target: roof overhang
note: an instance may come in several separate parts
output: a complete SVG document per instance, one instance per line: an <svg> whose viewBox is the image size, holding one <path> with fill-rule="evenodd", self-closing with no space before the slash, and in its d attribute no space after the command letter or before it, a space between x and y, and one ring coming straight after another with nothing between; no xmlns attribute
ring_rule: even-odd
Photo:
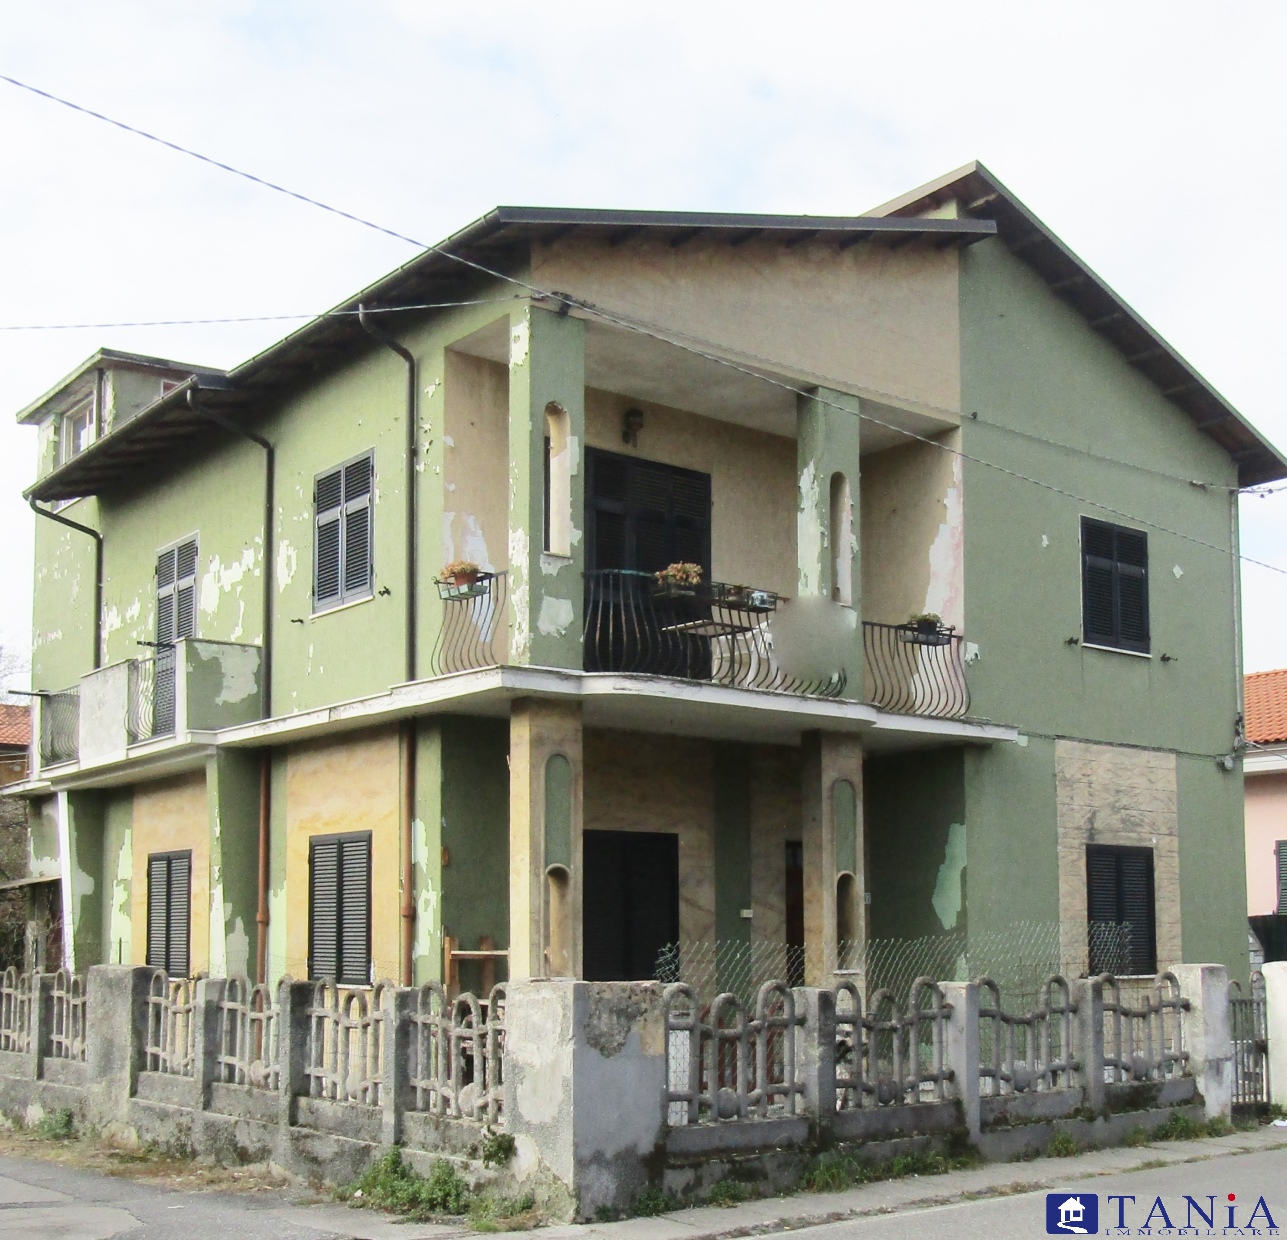
<svg viewBox="0 0 1287 1240"><path fill-rule="evenodd" d="M277 392L347 353L372 344L357 318L359 305L385 312L453 299L490 278L480 267L509 276L525 269L531 245L553 243L574 234L612 246L644 232L679 247L699 237L736 247L751 239L775 241L788 247L821 236L843 247L861 243L895 246L917 243L943 248L966 246L995 235L998 226L991 220L813 216L499 207L226 374L200 372L31 487L24 495L42 503L108 492L140 468L162 466L178 451L221 431L211 413L249 425ZM531 295L530 287L518 280L511 286L516 295Z"/></svg>
<svg viewBox="0 0 1287 1240"><path fill-rule="evenodd" d="M1045 281L1049 289L1072 307L1203 431L1219 444L1236 466L1240 488L1287 478L1287 459L1146 321L981 164L976 161L876 208L871 214L887 218L912 218L954 203L964 219L994 220L1000 241Z"/></svg>

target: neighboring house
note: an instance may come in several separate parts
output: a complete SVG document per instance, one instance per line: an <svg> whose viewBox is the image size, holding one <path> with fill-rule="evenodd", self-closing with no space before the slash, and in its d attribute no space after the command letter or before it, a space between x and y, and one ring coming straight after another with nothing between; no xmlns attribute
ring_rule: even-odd
<svg viewBox="0 0 1287 1240"><path fill-rule="evenodd" d="M28 706L20 704L0 703L0 787L25 780L28 772L28 761L31 736L31 712Z"/></svg>
<svg viewBox="0 0 1287 1240"><path fill-rule="evenodd" d="M57 920L57 908L49 904L57 895L57 878L34 872L30 863L27 807L21 799L0 799L0 965L44 964L46 958L45 947ZM0 788L25 783L29 772L32 712L26 704L0 703ZM55 946L55 959L62 948Z"/></svg>
<svg viewBox="0 0 1287 1240"><path fill-rule="evenodd" d="M975 164L865 216L838 218L499 208L227 374L103 352L19 416L39 432L33 682L41 697L40 767L20 789L34 804L36 854L59 858L73 964L122 959L172 971L416 980L571 974L597 979L692 975L703 959L815 981L849 965L880 981L887 962L944 947L948 968L1147 972L1185 958L1246 971L1241 776L1221 763L1238 741L1237 488L1287 476L1280 454L989 173Z"/></svg>
<svg viewBox="0 0 1287 1240"><path fill-rule="evenodd" d="M1243 763L1245 782L1247 912L1253 932L1266 960L1287 959L1287 669L1248 674L1244 681L1246 750Z"/></svg>

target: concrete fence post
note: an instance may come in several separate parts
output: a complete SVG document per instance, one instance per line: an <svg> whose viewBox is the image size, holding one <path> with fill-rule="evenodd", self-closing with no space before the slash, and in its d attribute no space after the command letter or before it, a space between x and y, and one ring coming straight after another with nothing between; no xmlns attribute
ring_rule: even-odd
<svg viewBox="0 0 1287 1240"><path fill-rule="evenodd" d="M1270 1102L1287 1108L1287 960L1263 964L1262 970L1265 986L1266 1016L1266 1028L1268 1043L1267 1067L1269 1078Z"/></svg>
<svg viewBox="0 0 1287 1240"><path fill-rule="evenodd" d="M803 1112L817 1128L818 1138L825 1140L831 1132L836 1112L836 1066L837 1032L835 995L831 990L807 987L793 989L797 1016L803 1018L803 1024L796 1030L797 1073L804 1087ZM853 1049L853 1054L861 1054L861 1048L860 1044Z"/></svg>
<svg viewBox="0 0 1287 1240"><path fill-rule="evenodd" d="M226 994L227 978L206 978L197 979L194 990L194 1039L193 1074L197 1106L202 1110L209 1110L212 1083L221 1078L219 1059L222 1030L222 1015L221 1004Z"/></svg>
<svg viewBox="0 0 1287 1240"><path fill-rule="evenodd" d="M129 1102L136 1090L139 1073L145 1069L148 1014L148 999L153 972L151 968L103 965L89 967L86 985L87 1082L86 1097L87 1118L94 1127L109 1128L127 1122Z"/></svg>
<svg viewBox="0 0 1287 1240"><path fill-rule="evenodd" d="M30 1018L30 1053L32 1057L32 1079L42 1079L44 1057L50 1050L50 1038L53 1014L53 992L54 978L52 974L36 973L33 977Z"/></svg>
<svg viewBox="0 0 1287 1240"><path fill-rule="evenodd" d="M388 986L383 992L382 1056L383 1074L381 1090L382 1118L382 1144L393 1145L402 1142L403 1118L406 1110L411 1109L411 1042L413 1026L410 1019L416 995L415 990Z"/></svg>
<svg viewBox="0 0 1287 1240"><path fill-rule="evenodd" d="M279 1084L281 1099L280 1123L287 1127L295 1123L296 1113L295 1098L308 1094L309 1011L314 991L314 983L284 979L279 985L278 1000L280 1014L279 1033Z"/></svg>
<svg viewBox="0 0 1287 1240"><path fill-rule="evenodd" d="M1181 996L1189 1002L1190 1008L1183 1018L1184 1045L1189 1054L1188 1067L1204 1100L1206 1117L1230 1118L1232 1107L1234 1066L1230 1020L1228 972L1224 965L1204 964L1179 964L1172 968L1179 983Z"/></svg>
<svg viewBox="0 0 1287 1240"><path fill-rule="evenodd" d="M981 1133L980 1078L980 1047L979 988L974 982L945 982L940 985L952 1010L946 1021L945 1036L945 1052L947 1064L952 1071L955 1096L961 1107L963 1124L970 1140L976 1143Z"/></svg>
<svg viewBox="0 0 1287 1240"><path fill-rule="evenodd" d="M517 1142L519 1164L539 1168L564 1186L578 1220L592 1219L599 1208L626 1209L649 1183L649 1164L666 1138L666 1042L662 987L656 983L594 983L558 978L511 983L507 990L504 1086L507 1127Z"/></svg>
<svg viewBox="0 0 1287 1240"><path fill-rule="evenodd" d="M1096 1113L1104 1111L1106 1096L1104 1074L1104 1013L1102 984L1096 977L1075 980L1072 984L1072 991L1077 1007L1074 1029L1077 1075L1084 1092L1083 1105Z"/></svg>

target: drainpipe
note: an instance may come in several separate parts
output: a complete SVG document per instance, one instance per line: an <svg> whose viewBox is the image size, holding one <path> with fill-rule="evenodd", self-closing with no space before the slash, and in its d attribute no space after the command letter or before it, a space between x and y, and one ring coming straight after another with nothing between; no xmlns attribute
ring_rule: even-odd
<svg viewBox="0 0 1287 1240"><path fill-rule="evenodd" d="M218 426L259 446L265 452L265 503L263 525L263 584L261 673L263 714L266 719L272 717L272 662L273 632L272 583L275 516L275 449L271 442L221 414L209 409L201 409L196 398L197 389L189 388L186 394L187 403L194 412L202 413ZM264 749L261 754L258 838L256 977L260 984L267 982L267 955L269 916L268 899L271 820L271 749Z"/></svg>
<svg viewBox="0 0 1287 1240"><path fill-rule="evenodd" d="M103 572L103 536L99 531L70 519L50 510L40 507L34 497L28 497L29 505L34 513L74 530L89 535L95 541L95 565L93 623L93 646L92 669L97 671L101 665L101 623Z"/></svg>
<svg viewBox="0 0 1287 1240"><path fill-rule="evenodd" d="M405 400L406 437L406 493L405 516L406 588L405 613L405 678L408 682L416 680L417 572L417 513L416 498L417 402L416 398L417 372L415 358L409 350L376 326L364 305L359 304L359 323L372 338L399 356L406 365L407 381ZM406 720L399 731L402 770L401 809L402 896L401 905L402 946L401 959L401 985L413 985L413 960L415 921L414 872L412 847L415 794L416 729L414 720Z"/></svg>

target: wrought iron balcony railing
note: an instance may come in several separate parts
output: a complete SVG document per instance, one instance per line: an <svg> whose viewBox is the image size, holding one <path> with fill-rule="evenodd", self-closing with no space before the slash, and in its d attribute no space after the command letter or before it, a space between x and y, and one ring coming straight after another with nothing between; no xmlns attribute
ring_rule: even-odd
<svg viewBox="0 0 1287 1240"><path fill-rule="evenodd" d="M176 722L176 654L174 646L158 646L152 655L133 660L129 667L127 715L128 742L133 743L173 734Z"/></svg>
<svg viewBox="0 0 1287 1240"><path fill-rule="evenodd" d="M873 704L891 712L945 718L960 718L968 713L970 701L962 654L962 636L937 624L911 624L893 625L864 621L864 698Z"/></svg>
<svg viewBox="0 0 1287 1240"><path fill-rule="evenodd" d="M692 586L658 583L653 574L626 570L599 570L586 574L584 664L586 671L635 673L705 681L735 687L839 697L846 685L843 670L822 680L809 680L787 673L774 658L768 620L778 605L778 596L770 591L715 582Z"/></svg>
<svg viewBox="0 0 1287 1240"><path fill-rule="evenodd" d="M43 695L40 702L40 760L42 766L76 761L79 753L79 689L73 688Z"/></svg>
<svg viewBox="0 0 1287 1240"><path fill-rule="evenodd" d="M443 603L443 618L430 659L433 674L438 675L496 666L502 661L503 651L498 648L497 639L504 636L507 596L507 574L479 573L475 581L437 582L439 595Z"/></svg>

